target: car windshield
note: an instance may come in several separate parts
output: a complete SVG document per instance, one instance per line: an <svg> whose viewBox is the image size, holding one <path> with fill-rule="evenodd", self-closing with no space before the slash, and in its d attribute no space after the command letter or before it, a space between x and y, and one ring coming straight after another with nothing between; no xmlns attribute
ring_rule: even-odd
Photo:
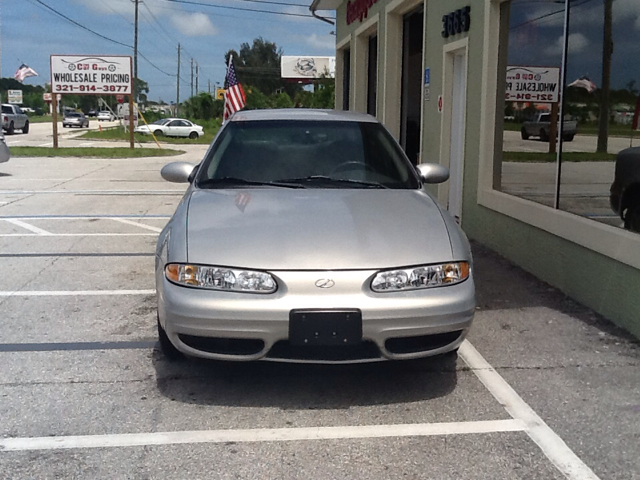
<svg viewBox="0 0 640 480"><path fill-rule="evenodd" d="M252 181L256 187L283 184L295 184L307 188L377 188L416 189L420 185L415 171L393 138L380 124L368 122L276 120L262 121L232 122L224 128L199 171L197 185L202 188L229 188L234 179L245 188Z"/></svg>

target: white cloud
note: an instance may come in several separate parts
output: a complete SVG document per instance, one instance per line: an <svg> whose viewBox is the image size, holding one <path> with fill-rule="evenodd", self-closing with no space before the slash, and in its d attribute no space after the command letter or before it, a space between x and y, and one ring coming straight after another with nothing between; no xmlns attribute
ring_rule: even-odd
<svg viewBox="0 0 640 480"><path fill-rule="evenodd" d="M333 53L335 50L335 36L331 35L319 35L315 33L305 38L305 42L310 46L315 49L320 50L329 50Z"/></svg>
<svg viewBox="0 0 640 480"><path fill-rule="evenodd" d="M171 21L176 28L183 34L187 36L209 36L214 35L218 32L207 15L202 13L194 13L192 14L188 14L174 15L171 17Z"/></svg>
<svg viewBox="0 0 640 480"><path fill-rule="evenodd" d="M583 51L590 45L590 41L581 33L575 33L569 35L568 51L570 54L579 53ZM547 48L545 52L549 55L558 55L562 53L563 45L563 36L560 36L555 43L555 44Z"/></svg>
<svg viewBox="0 0 640 480"><path fill-rule="evenodd" d="M613 4L613 14L614 22L618 19L632 18L635 17L635 21L634 25L636 29L640 30L640 2L637 0L616 0Z"/></svg>

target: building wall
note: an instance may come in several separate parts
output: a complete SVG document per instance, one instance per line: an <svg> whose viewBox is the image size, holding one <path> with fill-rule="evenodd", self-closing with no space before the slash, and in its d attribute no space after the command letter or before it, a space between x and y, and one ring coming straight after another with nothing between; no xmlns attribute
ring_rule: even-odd
<svg viewBox="0 0 640 480"><path fill-rule="evenodd" d="M444 83L446 49L455 44L467 49L467 84L464 155L462 226L470 238L488 246L513 262L640 337L640 235L635 234L501 193L493 189L499 162L496 145L496 131L502 130L502 115L497 115L501 82L497 75L499 58L498 49L500 38L500 0L453 0L445 2L431 0L425 4L425 31L424 66L430 68L430 100L423 99L421 162L448 163L448 148L446 104L443 113L438 113L438 95L446 97L447 87ZM368 18L378 15L379 60L378 79L378 118L385 122L385 112L391 111L385 91L385 68L392 60L384 57L388 6L399 2L380 0L370 8ZM471 27L469 32L445 39L441 35L443 14L471 5ZM358 21L346 26L346 1L337 12L337 40L338 46L351 33L352 63L352 78L356 67L353 53L355 32L363 25ZM440 203L447 202L448 182L436 188ZM351 102L351 109L363 110L361 106ZM359 86L352 80L352 96ZM396 125L387 125L394 134Z"/></svg>

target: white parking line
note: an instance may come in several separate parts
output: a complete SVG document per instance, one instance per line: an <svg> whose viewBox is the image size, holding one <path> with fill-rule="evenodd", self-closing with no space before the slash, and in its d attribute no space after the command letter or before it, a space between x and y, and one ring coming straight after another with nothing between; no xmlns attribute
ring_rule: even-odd
<svg viewBox="0 0 640 480"><path fill-rule="evenodd" d="M0 237L36 237L40 236L55 237L116 237L139 236L158 236L154 233L36 233L28 234L14 233L9 234L0 234Z"/></svg>
<svg viewBox="0 0 640 480"><path fill-rule="evenodd" d="M525 432L535 442L554 465L566 478L573 480L598 480L597 476L535 412L494 369L469 342L465 341L459 349L460 356L490 392L504 407L511 416L516 420L522 421L526 426Z"/></svg>
<svg viewBox="0 0 640 480"><path fill-rule="evenodd" d="M46 143L44 143L37 146L39 147L45 147L52 146L52 142L48 142Z"/></svg>
<svg viewBox="0 0 640 480"><path fill-rule="evenodd" d="M23 221L15 219L3 219L7 222L28 230L36 234L41 235L51 235L51 233L47 231L40 228L34 226Z"/></svg>
<svg viewBox="0 0 640 480"><path fill-rule="evenodd" d="M496 420L490 421L447 423L356 426L294 428L184 431L126 434L45 437L5 438L0 439L0 451L18 451L84 448L127 447L153 445L240 442L264 442L287 441L373 438L470 434L523 431L524 426L522 422L515 420Z"/></svg>
<svg viewBox="0 0 640 480"><path fill-rule="evenodd" d="M163 230L160 228L151 226L143 224L129 220L121 218L111 218L111 220L117 221L117 222L142 228L156 232L160 232Z"/></svg>
<svg viewBox="0 0 640 480"><path fill-rule="evenodd" d="M147 290L91 290L79 291L81 290L71 291L0 291L0 297L23 296L102 296L136 295L153 295L156 293L154 289L149 289Z"/></svg>
<svg viewBox="0 0 640 480"><path fill-rule="evenodd" d="M22 195L27 194L31 195L42 194L67 194L108 195L184 195L184 190L173 189L153 190L99 190L93 189L91 190L0 190L0 194L5 195Z"/></svg>

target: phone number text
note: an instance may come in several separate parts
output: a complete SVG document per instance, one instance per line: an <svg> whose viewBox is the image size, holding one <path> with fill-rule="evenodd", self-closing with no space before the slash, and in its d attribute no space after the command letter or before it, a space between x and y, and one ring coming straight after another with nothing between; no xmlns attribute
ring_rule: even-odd
<svg viewBox="0 0 640 480"><path fill-rule="evenodd" d="M130 93L130 85L77 85L59 84L55 86L55 92L76 92L80 93L84 92L86 93L95 92L100 93L104 92L109 93L119 93L126 94Z"/></svg>
<svg viewBox="0 0 640 480"><path fill-rule="evenodd" d="M511 101L529 101L548 102L552 102L556 101L553 95L549 94L521 93L516 94L512 93L506 93L505 99Z"/></svg>

